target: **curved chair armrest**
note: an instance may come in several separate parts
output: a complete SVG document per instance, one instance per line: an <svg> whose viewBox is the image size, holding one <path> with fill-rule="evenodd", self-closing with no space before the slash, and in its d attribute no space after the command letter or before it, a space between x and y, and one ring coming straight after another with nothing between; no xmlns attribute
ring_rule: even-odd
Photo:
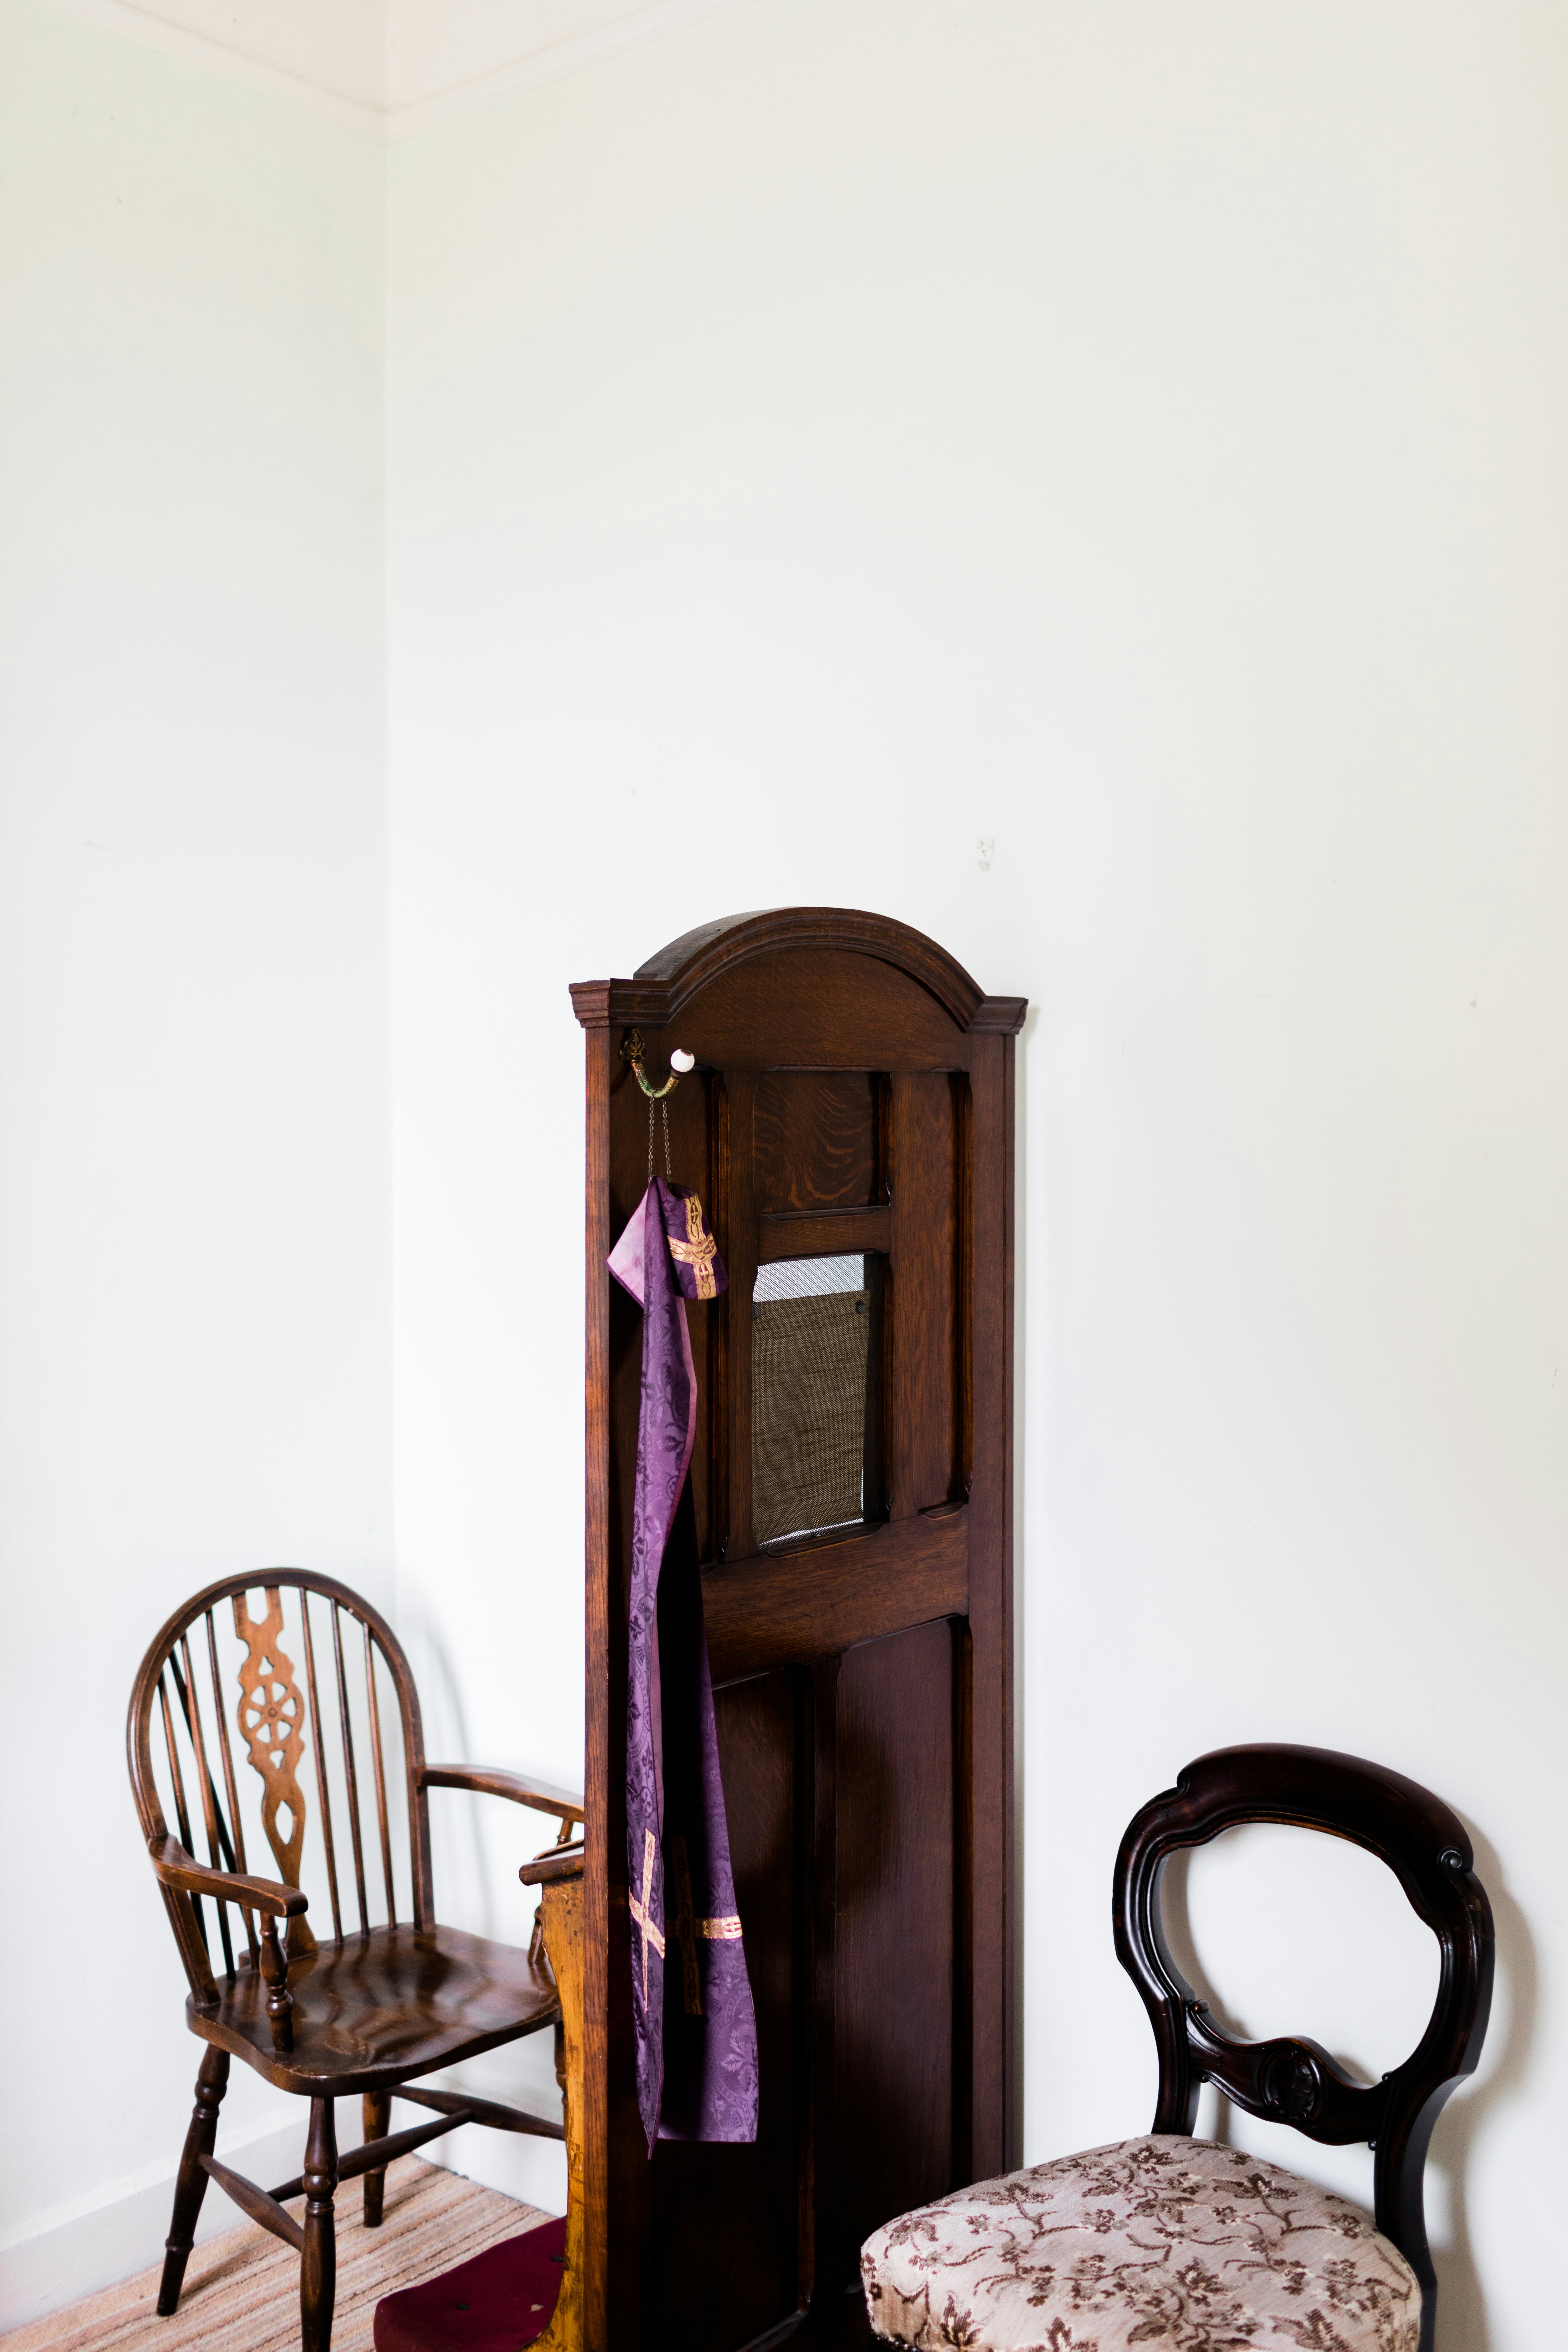
<svg viewBox="0 0 1568 2352"><path fill-rule="evenodd" d="M306 1913L309 1897L300 1890L276 1881L216 1870L200 1864L177 1841L168 1836L147 1841L149 1853L156 1875L164 1885L184 1893L233 1901L275 1918L290 1918Z"/></svg>
<svg viewBox="0 0 1568 2352"><path fill-rule="evenodd" d="M559 1789L545 1781L527 1780L510 1770L457 1763L424 1764L418 1777L423 1787L446 1787L500 1796L558 1819L581 1822L585 1818L582 1795Z"/></svg>
<svg viewBox="0 0 1568 2352"><path fill-rule="evenodd" d="M567 1846L548 1851L521 1867L518 1876L522 1884L542 1886L582 1875L584 1864L584 1847L581 1843Z"/></svg>

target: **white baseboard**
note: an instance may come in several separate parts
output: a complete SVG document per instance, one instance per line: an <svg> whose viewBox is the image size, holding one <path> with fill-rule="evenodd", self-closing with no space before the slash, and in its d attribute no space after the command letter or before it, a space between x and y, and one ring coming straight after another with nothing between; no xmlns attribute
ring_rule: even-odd
<svg viewBox="0 0 1568 2352"><path fill-rule="evenodd" d="M567 2178L564 2145L559 2141L503 2132L470 2125L433 2144L426 2152L426 2160L545 2213L561 2214L567 2209Z"/></svg>
<svg viewBox="0 0 1568 2352"><path fill-rule="evenodd" d="M121 2177L79 2198L57 2204L0 2237L0 2332L22 2326L80 2297L160 2263L169 2225L178 2157ZM225 2161L265 2187L294 2176L302 2161L307 2114L302 2101L297 2119L226 2143L220 2131L218 2152ZM215 2184L210 2184L195 2234L198 2243L242 2224L246 2219ZM341 2101L343 2148L359 2144L357 2100Z"/></svg>

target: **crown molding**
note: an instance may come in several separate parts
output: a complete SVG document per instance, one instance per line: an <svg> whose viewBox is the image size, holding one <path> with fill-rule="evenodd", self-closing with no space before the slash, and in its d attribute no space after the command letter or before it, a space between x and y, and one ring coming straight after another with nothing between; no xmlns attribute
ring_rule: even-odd
<svg viewBox="0 0 1568 2352"><path fill-rule="evenodd" d="M591 32L528 54L463 83L388 110L384 119L385 138L396 142L434 125L499 102L522 91L567 76L742 5L743 0L657 0Z"/></svg>
<svg viewBox="0 0 1568 2352"><path fill-rule="evenodd" d="M389 117L384 110L263 62L165 19L126 0L50 0L50 4L73 16L219 77L261 91L376 140L386 138Z"/></svg>
<svg viewBox="0 0 1568 2352"><path fill-rule="evenodd" d="M501 62L471 79L394 107L377 106L286 71L171 22L128 0L52 0L50 4L80 19L225 79L266 93L380 142L392 143L587 68L742 5L742 0L656 0L586 34Z"/></svg>
<svg viewBox="0 0 1568 2352"><path fill-rule="evenodd" d="M1026 999L988 997L950 953L925 935L890 918L859 910L827 908L792 908L726 917L683 934L641 965L632 978L572 984L570 991L577 1018L584 1028L606 1027L617 1022L645 1022L664 1029L715 979L756 958L805 948L866 955L900 969L926 990L958 1030L1016 1035L1028 1009Z"/></svg>

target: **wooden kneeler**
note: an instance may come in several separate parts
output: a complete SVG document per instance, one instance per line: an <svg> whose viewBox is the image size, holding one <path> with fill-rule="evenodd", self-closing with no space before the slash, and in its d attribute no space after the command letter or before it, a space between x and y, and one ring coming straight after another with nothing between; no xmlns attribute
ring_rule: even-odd
<svg viewBox="0 0 1568 2352"><path fill-rule="evenodd" d="M541 1914L536 1932L560 1994L561 2018L557 2071L564 2100L569 2206L565 2221L541 2224L419 2285L383 2298L374 2317L375 2352L498 2352L523 2345L537 2352L583 2352L583 2249L582 2051L584 1968L583 1943L583 1848L577 1845L548 1853L521 1869L522 1881L541 1887Z"/></svg>

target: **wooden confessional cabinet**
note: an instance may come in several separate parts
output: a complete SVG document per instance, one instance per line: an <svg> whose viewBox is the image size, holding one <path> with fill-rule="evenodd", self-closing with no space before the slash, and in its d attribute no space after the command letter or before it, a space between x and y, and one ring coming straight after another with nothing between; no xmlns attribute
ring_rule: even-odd
<svg viewBox="0 0 1568 2352"><path fill-rule="evenodd" d="M584 2316L587 2352L716 2352L868 2342L858 2286L858 2246L885 2219L1016 2161L1012 2116L1011 1537L1014 1043L1025 1003L986 996L941 947L890 919L841 909L794 909L731 918L679 939L628 980L583 983L571 992L586 1036L587 1714L584 2074ZM605 1265L648 1178L648 1104L626 1052L634 1032L656 1082L678 1048L697 1063L666 1099L674 1178L700 1192L730 1276L728 1294L688 1308L701 1401L692 1471L723 1782L759 2036L762 2121L754 2146L646 2146L635 2091L625 1824L627 1602L642 1320Z"/></svg>

